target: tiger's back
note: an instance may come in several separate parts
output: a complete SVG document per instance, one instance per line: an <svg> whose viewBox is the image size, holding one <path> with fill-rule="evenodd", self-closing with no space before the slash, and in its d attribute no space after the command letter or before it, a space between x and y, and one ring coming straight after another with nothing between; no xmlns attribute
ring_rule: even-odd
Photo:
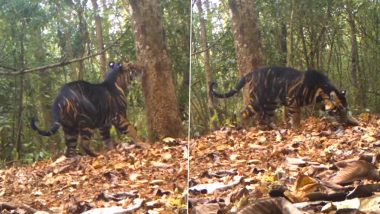
<svg viewBox="0 0 380 214"><path fill-rule="evenodd" d="M53 104L53 108L59 108L60 114L60 122L63 126L76 128L78 127L99 128L107 124L111 124L112 117L116 117L116 112L126 110L126 104L117 105L114 100L115 99L107 88L107 87L102 84L94 84L83 81L74 81L76 82L71 82L63 86L60 90ZM120 94L121 99L125 96Z"/></svg>
<svg viewBox="0 0 380 214"><path fill-rule="evenodd" d="M102 83L94 84L84 81L76 81L65 84L60 90L52 106L52 111L54 123L49 130L45 131L37 127L35 118L31 120L31 128L36 131L41 135L46 136L50 136L57 132L61 125L63 130L67 148L65 156L72 157L76 155L76 148L79 136L81 141L80 145L88 155L97 156L89 147L89 143L92 136L92 130L98 128L105 145L108 148L113 148L114 144L111 138L110 131L111 126L114 125L120 134L126 134L131 127L126 115L127 101L125 93L133 78L138 72L140 68L132 64L127 63L123 65L111 62L110 65L111 70ZM138 136L132 136L135 140Z"/></svg>
<svg viewBox="0 0 380 214"><path fill-rule="evenodd" d="M325 109L335 114L343 122L351 122L347 116L347 103L344 92L339 92L325 75L315 70L310 70L302 72L292 68L280 67L265 67L256 70L245 75L233 89L226 93L219 93L214 90L214 84L210 84L210 90L213 95L219 98L227 98L237 93L244 85L248 85L249 97L249 103L242 112L243 119L246 119L255 115L258 116L259 122L271 128L275 127L273 120L276 109L281 105L285 106L290 118L292 127L298 127L300 122L300 108L304 106L311 105L321 102L325 105Z"/></svg>
<svg viewBox="0 0 380 214"><path fill-rule="evenodd" d="M286 105L289 91L289 86L296 86L298 82L302 81L303 77L301 72L291 68L272 67L270 68L265 67L257 70L246 75L248 82L249 93L251 98L256 97L256 102L260 102L261 104L268 103L274 103L284 105Z"/></svg>

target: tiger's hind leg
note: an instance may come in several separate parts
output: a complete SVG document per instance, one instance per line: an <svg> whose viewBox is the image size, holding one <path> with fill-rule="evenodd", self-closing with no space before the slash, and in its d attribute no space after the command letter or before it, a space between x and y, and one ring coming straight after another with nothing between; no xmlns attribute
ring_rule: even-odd
<svg viewBox="0 0 380 214"><path fill-rule="evenodd" d="M77 155L76 150L79 133L77 130L70 129L65 127L63 127L65 143L66 145L66 151L65 156L71 158L71 157L75 157Z"/></svg>
<svg viewBox="0 0 380 214"><path fill-rule="evenodd" d="M243 127L248 127L252 125L253 125L253 120L249 120L252 118L253 118L261 112L261 107L259 104L257 97L254 95L251 96L249 104L243 109L245 110L241 111L242 123Z"/></svg>
<svg viewBox="0 0 380 214"><path fill-rule="evenodd" d="M82 128L80 131L81 140L80 145L81 147L87 155L94 157L98 156L98 154L93 151L90 147L91 140L92 134L92 132L90 128Z"/></svg>
<svg viewBox="0 0 380 214"><path fill-rule="evenodd" d="M249 127L251 122L250 118L254 117L255 113L255 112L254 108L252 104L250 104L246 106L242 112L241 110L240 116L241 114L241 118L242 126L245 127Z"/></svg>
<svg viewBox="0 0 380 214"><path fill-rule="evenodd" d="M287 106L283 106L283 114L282 116L283 122L287 128L289 125L289 113L288 108Z"/></svg>
<svg viewBox="0 0 380 214"><path fill-rule="evenodd" d="M260 119L259 124L265 129L270 129L268 130L277 129L277 127L274 121L275 113L276 107L277 109L277 104L274 102L270 102L263 105L263 109L260 115Z"/></svg>

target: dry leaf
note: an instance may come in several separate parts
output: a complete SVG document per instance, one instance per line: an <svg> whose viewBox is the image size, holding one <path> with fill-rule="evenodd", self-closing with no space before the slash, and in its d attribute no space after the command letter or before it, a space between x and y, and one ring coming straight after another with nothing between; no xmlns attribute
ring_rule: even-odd
<svg viewBox="0 0 380 214"><path fill-rule="evenodd" d="M264 199L258 200L239 211L238 214L290 214L301 214L303 213L299 210L293 205L290 202L283 198L270 198L268 199Z"/></svg>
<svg viewBox="0 0 380 214"><path fill-rule="evenodd" d="M356 160L352 161L345 161L337 162L336 165L339 169L338 173L330 179L328 180L331 182L339 184L349 183L354 181L363 179L380 180L379 170L377 170L375 166L372 164L366 161L362 160Z"/></svg>

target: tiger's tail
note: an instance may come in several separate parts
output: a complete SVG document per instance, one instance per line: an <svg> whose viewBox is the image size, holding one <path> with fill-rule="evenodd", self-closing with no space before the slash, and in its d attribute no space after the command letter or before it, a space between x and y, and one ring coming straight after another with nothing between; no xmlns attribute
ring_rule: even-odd
<svg viewBox="0 0 380 214"><path fill-rule="evenodd" d="M59 108L57 107L53 107L53 116L54 122L50 129L46 131L42 130L41 129L37 127L36 123L38 122L38 119L34 118L31 119L31 128L35 131L37 131L40 135L45 136L50 136L56 133L60 127L59 118Z"/></svg>
<svg viewBox="0 0 380 214"><path fill-rule="evenodd" d="M212 95L218 98L228 98L234 95L244 87L247 82L247 77L249 76L245 75L247 76L242 77L235 87L226 93L219 93L214 90L214 88L217 84L214 82L211 83L209 87L209 90Z"/></svg>

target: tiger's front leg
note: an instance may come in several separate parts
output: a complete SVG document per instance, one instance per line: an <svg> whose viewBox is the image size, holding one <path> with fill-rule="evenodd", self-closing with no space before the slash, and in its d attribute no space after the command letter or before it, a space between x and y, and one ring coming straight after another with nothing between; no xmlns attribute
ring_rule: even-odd
<svg viewBox="0 0 380 214"><path fill-rule="evenodd" d="M301 112L300 105L299 107L296 103L291 105L287 107L286 106L288 114L290 118L290 122L291 128L296 129L298 129L300 126L300 110Z"/></svg>
<svg viewBox="0 0 380 214"><path fill-rule="evenodd" d="M109 150L116 148L114 147L116 146L114 141L112 140L110 132L111 127L110 125L106 125L106 126L100 128L100 134L102 138L102 140L106 149Z"/></svg>
<svg viewBox="0 0 380 214"><path fill-rule="evenodd" d="M119 114L114 122L114 125L118 131L121 135L127 135L131 137L132 138L132 142L135 143L138 139L137 132L133 125L131 125L126 116L127 115L123 115Z"/></svg>

